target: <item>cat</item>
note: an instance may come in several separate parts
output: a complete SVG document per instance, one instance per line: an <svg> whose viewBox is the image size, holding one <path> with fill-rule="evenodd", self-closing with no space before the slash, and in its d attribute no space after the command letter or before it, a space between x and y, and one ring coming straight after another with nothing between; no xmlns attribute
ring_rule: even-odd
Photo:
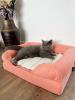
<svg viewBox="0 0 75 100"><path fill-rule="evenodd" d="M46 41L42 40L42 44L40 45L35 45L24 47L19 46L15 45L7 47L6 50L10 49L15 50L17 50L16 56L13 58L11 62L13 63L11 64L17 65L17 61L21 60L22 59L31 58L36 57L49 58L54 59L55 54L56 55L54 51L53 40Z"/></svg>

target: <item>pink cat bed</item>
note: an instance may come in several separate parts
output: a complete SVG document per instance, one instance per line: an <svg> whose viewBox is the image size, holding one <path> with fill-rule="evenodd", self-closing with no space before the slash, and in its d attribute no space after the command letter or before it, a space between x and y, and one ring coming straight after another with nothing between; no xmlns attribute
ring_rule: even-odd
<svg viewBox="0 0 75 100"><path fill-rule="evenodd" d="M16 51L14 50L7 50L7 51L3 53L2 57L3 61L3 65L4 69L12 73L25 80L35 85L43 88L49 91L58 95L62 94L63 91L70 76L72 71L72 67L74 67L75 57L75 48L73 47L63 45L57 44L55 44L55 46L54 50L57 54L61 54L64 56L60 58L57 62L50 64L49 63L39 64L34 70L30 70L26 68L24 68L20 66L14 66L11 62L12 56L13 58L16 54ZM40 43L28 42L26 43L25 43L21 45L22 47L32 45L36 45L37 43L37 45Z"/></svg>

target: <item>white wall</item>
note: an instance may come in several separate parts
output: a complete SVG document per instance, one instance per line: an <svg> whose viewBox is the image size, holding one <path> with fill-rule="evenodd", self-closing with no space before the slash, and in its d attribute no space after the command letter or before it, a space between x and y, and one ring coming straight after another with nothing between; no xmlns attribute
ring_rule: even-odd
<svg viewBox="0 0 75 100"><path fill-rule="evenodd" d="M23 28L24 30L25 28L26 33L27 41L41 41L41 39L43 39L47 40L52 39L60 41L62 43L66 44L70 44L75 45L75 0L21 0L23 1L19 0L17 0L22 2L21 14L21 18L19 20L21 21Z"/></svg>

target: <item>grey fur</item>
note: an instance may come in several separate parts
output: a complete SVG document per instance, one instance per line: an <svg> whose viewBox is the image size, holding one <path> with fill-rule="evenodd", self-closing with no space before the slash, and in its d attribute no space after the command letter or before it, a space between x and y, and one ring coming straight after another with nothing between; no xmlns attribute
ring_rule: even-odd
<svg viewBox="0 0 75 100"><path fill-rule="evenodd" d="M17 61L18 61L25 58L27 58L31 57L29 58L36 57L49 58L54 59L55 53L53 50L53 45L52 47L53 41L52 40L48 41L46 41L42 40L42 45L29 46L25 47L16 46L8 47L8 49L12 49L17 50L17 53L15 57L13 58L11 62L15 65L17 65Z"/></svg>

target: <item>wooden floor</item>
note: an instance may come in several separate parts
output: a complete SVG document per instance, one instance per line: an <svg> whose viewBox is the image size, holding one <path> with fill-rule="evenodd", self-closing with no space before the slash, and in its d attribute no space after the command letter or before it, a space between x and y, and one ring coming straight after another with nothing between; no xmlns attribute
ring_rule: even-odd
<svg viewBox="0 0 75 100"><path fill-rule="evenodd" d="M47 91L43 89L38 87L31 84L26 81L25 81L14 75L13 74L6 71L2 68L2 62L0 59L0 67L1 65L0 70L0 100L75 100L75 72L73 72L64 91L64 93L60 96L58 96Z"/></svg>

